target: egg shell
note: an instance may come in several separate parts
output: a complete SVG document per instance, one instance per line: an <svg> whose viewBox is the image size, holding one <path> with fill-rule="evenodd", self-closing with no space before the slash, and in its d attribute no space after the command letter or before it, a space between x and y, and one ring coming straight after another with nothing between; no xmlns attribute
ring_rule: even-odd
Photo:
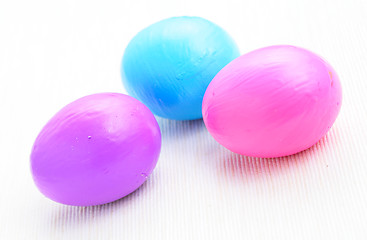
<svg viewBox="0 0 367 240"><path fill-rule="evenodd" d="M249 156L260 157L276 157L294 154L312 146L324 136L334 123L341 107L342 93L339 77L329 63L317 55L303 48L285 45L267 47L253 51L238 58L231 62L218 73L207 88L203 101L203 116L206 127L214 138L225 147L234 152Z"/></svg>
<svg viewBox="0 0 367 240"><path fill-rule="evenodd" d="M102 93L87 96L79 99L62 108L42 129L34 143L31 155L31 170L34 181L41 192L49 198L57 202L70 205L82 206L97 205L114 201L127 195L135 190L144 183L155 167L159 156L161 145L161 133L156 120L150 110L139 101L129 96L116 93Z"/></svg>
<svg viewBox="0 0 367 240"><path fill-rule="evenodd" d="M121 68L122 81L129 94L140 100L150 108L154 114L166 118L180 120L198 119L202 117L201 105L205 90L212 79L222 68L232 60L240 55L237 47L234 41L222 28L207 20L197 17L174 17L156 23L139 32L129 43L124 53Z"/></svg>

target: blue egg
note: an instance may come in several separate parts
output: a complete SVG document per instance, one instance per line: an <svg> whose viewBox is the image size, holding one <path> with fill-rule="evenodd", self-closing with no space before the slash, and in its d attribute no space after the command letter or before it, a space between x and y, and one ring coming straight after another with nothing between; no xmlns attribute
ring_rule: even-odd
<svg viewBox="0 0 367 240"><path fill-rule="evenodd" d="M125 51L122 62L121 73L124 85L129 94L143 102L156 115L166 118L180 120L202 119L202 101L206 88L217 73L231 61L240 55L237 45L227 32L212 22L198 17L174 17L156 23L139 32L130 42Z"/></svg>

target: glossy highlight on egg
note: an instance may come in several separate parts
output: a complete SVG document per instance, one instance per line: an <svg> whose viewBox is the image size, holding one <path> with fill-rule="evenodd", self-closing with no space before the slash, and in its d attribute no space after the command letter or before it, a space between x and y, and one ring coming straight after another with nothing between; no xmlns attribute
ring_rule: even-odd
<svg viewBox="0 0 367 240"><path fill-rule="evenodd" d="M31 170L34 181L39 190L47 197L57 202L69 205L82 206L98 205L111 202L121 198L134 191L144 183L155 167L159 156L161 145L161 135L159 126L154 116L149 109L136 99L126 95L115 93L100 93L81 98L69 104L60 110L42 129L34 143L31 155Z"/></svg>
<svg viewBox="0 0 367 240"><path fill-rule="evenodd" d="M328 62L312 52L302 48L286 45L279 45L262 48L243 55L232 61L218 73L209 85L204 96L202 109L204 122L211 135L222 145L232 151L244 155L258 157L279 157L293 154L309 148L321 139L332 126L337 117L341 107L342 99L342 90L338 75Z"/></svg>
<svg viewBox="0 0 367 240"><path fill-rule="evenodd" d="M154 114L166 118L178 120L189 120L202 118L202 101L206 88L215 75L227 64L240 55L238 48L233 39L219 26L205 19L198 17L175 17L160 21L145 28L132 39L125 50L121 66L121 74L123 83L128 93L141 101L149 107Z"/></svg>

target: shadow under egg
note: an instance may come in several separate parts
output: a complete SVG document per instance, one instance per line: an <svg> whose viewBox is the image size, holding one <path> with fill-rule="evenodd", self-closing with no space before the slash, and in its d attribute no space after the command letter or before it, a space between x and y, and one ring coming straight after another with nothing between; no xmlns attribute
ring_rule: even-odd
<svg viewBox="0 0 367 240"><path fill-rule="evenodd" d="M204 130L206 131L205 125L202 119L190 120L174 120L157 117L157 121L161 129L162 137L162 139L166 139L174 141L179 141L180 139L184 140L184 138L188 136L197 135L201 134Z"/></svg>
<svg viewBox="0 0 367 240"><path fill-rule="evenodd" d="M269 158L251 157L235 153L223 147L212 138L206 142L206 164L211 165L214 170L219 182L224 179L247 182L256 181L263 181L283 177L286 175L299 174L305 174L310 171L312 171L313 166L322 167L328 167L332 159L337 157L337 155L329 149L332 140L329 133L308 149L292 155L280 157Z"/></svg>
<svg viewBox="0 0 367 240"><path fill-rule="evenodd" d="M124 212L124 209L128 209L135 205L143 204L143 201L148 200L147 195L147 188L152 189L154 184L148 178L148 181L144 182L137 190L122 198L112 202L101 205L89 206L84 207L78 206L71 206L58 204L56 210L50 213L50 216L45 224L50 226L43 229L50 229L51 235L61 236L68 235L68 232L79 231L86 227L95 225L100 223L104 223L107 219L111 219L112 216Z"/></svg>

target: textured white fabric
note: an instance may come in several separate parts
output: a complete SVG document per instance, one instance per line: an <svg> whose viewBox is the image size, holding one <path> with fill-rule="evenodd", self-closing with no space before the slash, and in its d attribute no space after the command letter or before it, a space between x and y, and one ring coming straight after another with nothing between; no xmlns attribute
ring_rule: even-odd
<svg viewBox="0 0 367 240"><path fill-rule="evenodd" d="M23 1L0 1L0 190L0 239L367 239L367 94L367 2L363 0L319 0L297 1L292 0L212 1L187 0L183 1L74 1ZM207 131L201 120L180 122L159 119L163 138L161 157L153 174L141 188L123 199L107 205L92 207L71 207L55 203L42 196L33 184L29 169L29 156L33 140L47 120L63 106L76 98L98 92L123 92L119 71L122 53L129 40L142 28L161 19L180 15L194 15L204 17L222 26L236 39L243 53L264 46L276 44L293 44L312 50L327 59L338 73L342 82L344 96L341 113L330 132L312 148L292 156L273 159L250 158L234 154L217 144Z"/></svg>

